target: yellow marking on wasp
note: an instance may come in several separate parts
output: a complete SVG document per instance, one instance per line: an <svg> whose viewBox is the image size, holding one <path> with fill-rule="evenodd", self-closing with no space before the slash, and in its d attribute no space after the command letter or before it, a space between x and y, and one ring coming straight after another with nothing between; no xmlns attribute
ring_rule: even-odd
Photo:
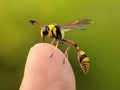
<svg viewBox="0 0 120 90"><path fill-rule="evenodd" d="M54 35L56 35L56 30L55 25L57 24L50 24L49 26L48 24L49 30L48 36L50 37L54 36L52 34L53 31Z"/></svg>
<svg viewBox="0 0 120 90"><path fill-rule="evenodd" d="M86 53L84 51L80 51L80 55L84 55Z"/></svg>
<svg viewBox="0 0 120 90"><path fill-rule="evenodd" d="M64 36L65 34L63 30L61 30L62 38L63 40L64 38Z"/></svg>
<svg viewBox="0 0 120 90"><path fill-rule="evenodd" d="M41 29L40 35L41 33L41 38L43 38L43 33Z"/></svg>
<svg viewBox="0 0 120 90"><path fill-rule="evenodd" d="M89 58L87 56L85 59L84 57L80 64L82 70L85 75L88 73L90 65Z"/></svg>
<svg viewBox="0 0 120 90"><path fill-rule="evenodd" d="M77 50L79 50L79 47L77 45Z"/></svg>

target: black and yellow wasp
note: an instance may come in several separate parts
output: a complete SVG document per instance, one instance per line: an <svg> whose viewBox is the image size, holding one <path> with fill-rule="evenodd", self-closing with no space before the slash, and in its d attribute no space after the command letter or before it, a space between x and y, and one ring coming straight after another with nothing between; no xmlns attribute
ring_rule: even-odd
<svg viewBox="0 0 120 90"><path fill-rule="evenodd" d="M62 43L66 42L76 48L78 53L78 60L82 69L83 73L86 74L87 74L87 73L89 69L90 63L89 59L87 55L84 51L80 50L79 46L74 42L70 40L66 39L64 39L64 32L67 31L76 29L80 30L84 30L86 29L85 25L88 24L92 24L93 22L92 20L88 19L84 19L82 20L77 20L72 22L66 23L68 24L59 25L55 24L51 24L46 26L42 26L41 24L34 20L30 20L31 24L35 24L39 26L41 30L41 36L43 40L44 43L45 41L45 36L47 36L51 38L52 39L52 43L51 41L52 45L55 41L56 43L56 47L54 51L55 51L58 46L58 44L62 42ZM67 48L65 53L67 57L67 53L69 49L69 48ZM53 56L54 52L49 56L51 57Z"/></svg>

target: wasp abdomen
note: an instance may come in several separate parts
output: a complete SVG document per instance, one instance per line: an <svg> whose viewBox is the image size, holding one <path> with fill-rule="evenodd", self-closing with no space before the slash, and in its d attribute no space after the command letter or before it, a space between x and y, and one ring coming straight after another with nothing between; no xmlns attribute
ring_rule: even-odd
<svg viewBox="0 0 120 90"><path fill-rule="evenodd" d="M88 57L86 53L85 55L85 52L81 51L78 53L78 59L80 63L81 68L84 74L87 74L90 66L90 62Z"/></svg>

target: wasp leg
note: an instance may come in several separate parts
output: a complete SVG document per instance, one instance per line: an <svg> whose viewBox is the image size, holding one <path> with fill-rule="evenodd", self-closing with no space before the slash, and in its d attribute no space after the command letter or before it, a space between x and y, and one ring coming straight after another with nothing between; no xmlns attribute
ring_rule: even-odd
<svg viewBox="0 0 120 90"><path fill-rule="evenodd" d="M90 66L90 62L88 57L86 53L84 51L80 50L79 46L74 42L70 40L67 39L67 40L64 39L60 40L66 42L70 44L77 49L78 55L78 60L80 64L80 66L84 74L87 74Z"/></svg>
<svg viewBox="0 0 120 90"><path fill-rule="evenodd" d="M66 57L67 59L68 57L70 47L69 44L64 42L60 41L60 44L62 44L67 47L64 53L64 54Z"/></svg>
<svg viewBox="0 0 120 90"><path fill-rule="evenodd" d="M62 42L60 39L60 44L62 44L67 47L64 53L64 54L66 58L63 59L63 64L65 64L65 59L67 58L68 60L69 51L70 47L68 43Z"/></svg>
<svg viewBox="0 0 120 90"><path fill-rule="evenodd" d="M69 45L66 49L65 53L64 53L66 57L67 58L68 58L70 47Z"/></svg>
<svg viewBox="0 0 120 90"><path fill-rule="evenodd" d="M67 59L68 59L68 58L69 53L70 47L69 45L66 49L65 53L64 53ZM65 64L65 57L63 60L63 64Z"/></svg>
<svg viewBox="0 0 120 90"><path fill-rule="evenodd" d="M53 38L51 44L55 44L53 43L57 40L54 38Z"/></svg>
<svg viewBox="0 0 120 90"><path fill-rule="evenodd" d="M45 36L42 36L44 37L40 37L42 38L42 42L45 42Z"/></svg>
<svg viewBox="0 0 120 90"><path fill-rule="evenodd" d="M63 64L65 64L65 60L66 60L67 57L68 60L69 51L70 47L68 43L65 43L65 41L60 40L60 44L62 44L67 47L64 53L65 56L66 58L65 58L63 60Z"/></svg>
<svg viewBox="0 0 120 90"><path fill-rule="evenodd" d="M60 41L57 41L54 51L53 51L50 56L51 58L57 49L59 42Z"/></svg>

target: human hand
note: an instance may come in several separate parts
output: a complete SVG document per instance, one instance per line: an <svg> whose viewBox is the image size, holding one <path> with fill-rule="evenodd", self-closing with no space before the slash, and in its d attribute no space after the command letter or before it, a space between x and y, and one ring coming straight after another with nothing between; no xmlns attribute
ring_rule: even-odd
<svg viewBox="0 0 120 90"><path fill-rule="evenodd" d="M24 76L19 90L76 90L76 88L75 77L71 66L68 60L62 52L58 49L57 49L52 57L50 57L50 54L54 51L55 47L53 45L45 43L39 43L41 44L37 44L30 49L26 63L25 67ZM65 59L65 64L63 64L63 60Z"/></svg>

